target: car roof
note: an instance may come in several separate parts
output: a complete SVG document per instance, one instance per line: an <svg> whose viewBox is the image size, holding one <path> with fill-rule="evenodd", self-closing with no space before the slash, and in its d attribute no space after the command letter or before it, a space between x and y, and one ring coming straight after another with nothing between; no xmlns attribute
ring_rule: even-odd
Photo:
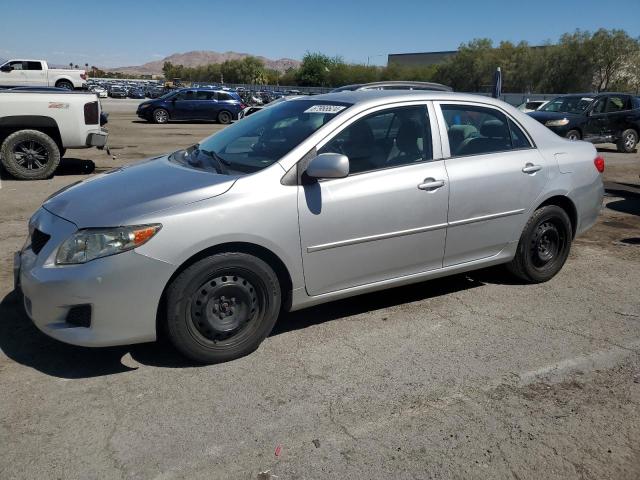
<svg viewBox="0 0 640 480"><path fill-rule="evenodd" d="M299 101L303 100L312 101L332 101L349 103L354 104L370 104L371 106L393 102L423 100L427 101L431 100L436 101L462 101L477 102L498 105L504 105L504 102L487 96L454 92L431 91L427 90L356 90L354 91L344 91L322 94L311 97L307 96L297 97L290 101Z"/></svg>

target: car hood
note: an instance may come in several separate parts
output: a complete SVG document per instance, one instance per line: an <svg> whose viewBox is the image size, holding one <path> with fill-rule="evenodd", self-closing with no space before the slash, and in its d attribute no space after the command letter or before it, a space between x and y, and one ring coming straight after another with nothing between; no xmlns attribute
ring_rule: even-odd
<svg viewBox="0 0 640 480"><path fill-rule="evenodd" d="M137 218L177 206L195 202L220 195L230 189L238 177L227 175L220 175L210 172L189 168L169 161L167 155L124 167L118 168L87 180L73 184L48 199L43 205L46 210L76 224L78 228L119 226L127 224Z"/></svg>
<svg viewBox="0 0 640 480"><path fill-rule="evenodd" d="M550 120L553 120L566 118L573 122L574 121L578 120L583 117L577 114L557 112L537 111L532 112L528 112L527 114L541 123L545 124L544 123Z"/></svg>

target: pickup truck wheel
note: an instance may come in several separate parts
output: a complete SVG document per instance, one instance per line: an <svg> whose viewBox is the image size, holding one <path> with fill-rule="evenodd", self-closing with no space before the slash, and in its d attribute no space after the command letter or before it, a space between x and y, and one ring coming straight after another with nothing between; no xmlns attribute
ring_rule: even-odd
<svg viewBox="0 0 640 480"><path fill-rule="evenodd" d="M566 133L565 138L572 141L580 140L581 138L580 132L577 130L571 130Z"/></svg>
<svg viewBox="0 0 640 480"><path fill-rule="evenodd" d="M227 111L221 111L218 115L218 122L221 124L228 124L230 123L232 119L232 114Z"/></svg>
<svg viewBox="0 0 640 480"><path fill-rule="evenodd" d="M528 283L539 283L548 281L558 273L564 264L569 254L573 236L571 222L565 210L555 205L548 205L536 210L526 225L520 238L515 257L507 266L511 273Z"/></svg>
<svg viewBox="0 0 640 480"><path fill-rule="evenodd" d="M178 275L168 287L166 296L167 314L167 330L171 341L180 352L191 359L203 363L217 363L232 360L248 354L255 350L271 331L278 317L281 301L281 291L277 276L271 267L259 258L241 252L227 252L213 255L196 262Z"/></svg>
<svg viewBox="0 0 640 480"><path fill-rule="evenodd" d="M60 151L54 140L44 133L34 130L22 130L13 133L5 139L0 149L3 165L9 174L18 179L29 180L39 180L51 177L60 163Z"/></svg>
<svg viewBox="0 0 640 480"><path fill-rule="evenodd" d="M617 151L624 153L633 153L635 150L638 143L638 134L635 130L631 129L626 129L622 134L620 138L617 143Z"/></svg>
<svg viewBox="0 0 640 480"><path fill-rule="evenodd" d="M155 122L156 123L160 124L164 124L168 122L169 118L169 114L167 110L163 109L159 108L161 109L156 109L153 113L153 118Z"/></svg>
<svg viewBox="0 0 640 480"><path fill-rule="evenodd" d="M73 90L74 88L72 83L66 80L60 80L54 85L59 88L63 88L69 90Z"/></svg>

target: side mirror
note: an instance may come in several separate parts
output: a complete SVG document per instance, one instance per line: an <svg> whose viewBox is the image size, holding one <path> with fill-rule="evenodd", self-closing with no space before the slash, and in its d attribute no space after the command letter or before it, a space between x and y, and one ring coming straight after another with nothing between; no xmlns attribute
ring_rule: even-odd
<svg viewBox="0 0 640 480"><path fill-rule="evenodd" d="M0 67L0 71L5 72L10 72L14 69L9 65L4 65Z"/></svg>
<svg viewBox="0 0 640 480"><path fill-rule="evenodd" d="M323 153L312 159L305 172L308 177L316 179L329 178L343 178L349 175L349 160L347 156L336 153Z"/></svg>

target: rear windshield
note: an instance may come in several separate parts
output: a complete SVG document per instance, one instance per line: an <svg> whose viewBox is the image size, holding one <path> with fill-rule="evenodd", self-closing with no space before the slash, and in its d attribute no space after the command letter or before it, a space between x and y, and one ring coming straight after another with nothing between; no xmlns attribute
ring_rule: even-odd
<svg viewBox="0 0 640 480"><path fill-rule="evenodd" d="M346 110L352 104L341 102L302 100L290 100L267 107L235 123L188 149L176 152L170 156L170 160L195 168L214 171L223 174L246 174L258 171L269 166L284 156L326 123Z"/></svg>

